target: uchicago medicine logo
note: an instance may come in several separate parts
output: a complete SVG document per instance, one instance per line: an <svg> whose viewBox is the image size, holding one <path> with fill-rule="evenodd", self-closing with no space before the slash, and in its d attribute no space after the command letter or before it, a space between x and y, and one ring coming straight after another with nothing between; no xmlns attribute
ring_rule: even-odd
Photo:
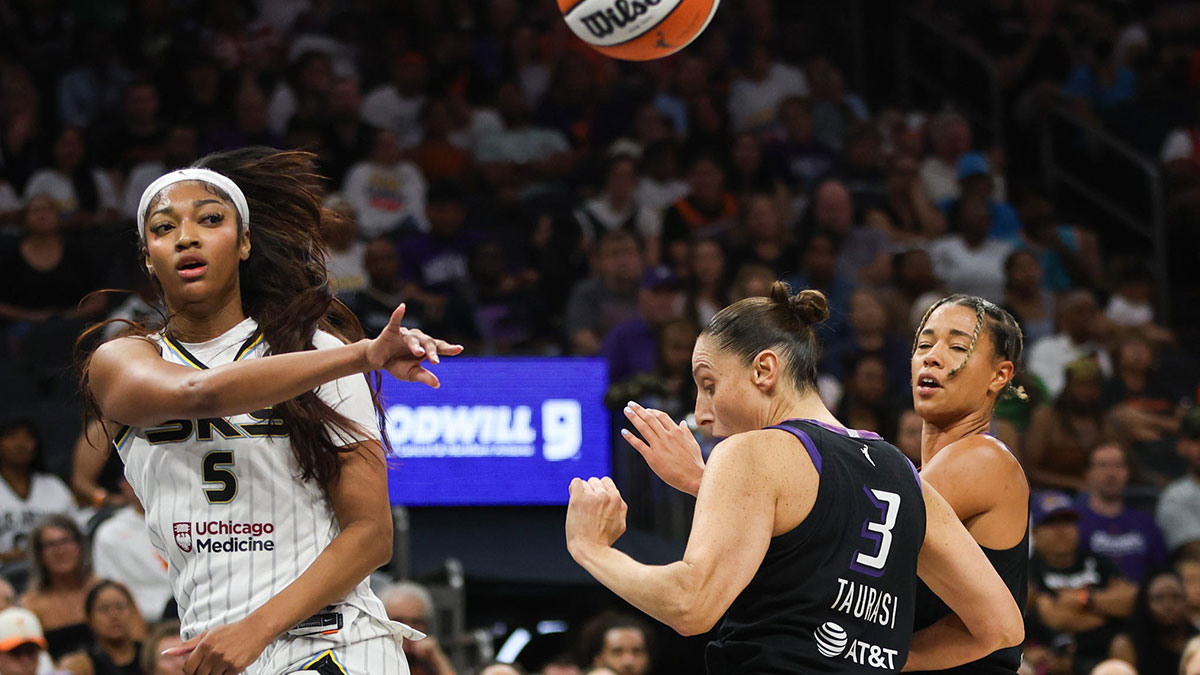
<svg viewBox="0 0 1200 675"><path fill-rule="evenodd" d="M174 537L178 547L185 553L189 553L193 550L192 533L192 524L189 522L177 522L173 524Z"/></svg>

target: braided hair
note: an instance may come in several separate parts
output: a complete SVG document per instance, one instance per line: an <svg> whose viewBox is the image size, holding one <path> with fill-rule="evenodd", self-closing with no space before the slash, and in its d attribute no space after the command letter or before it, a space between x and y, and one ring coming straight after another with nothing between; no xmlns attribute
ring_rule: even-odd
<svg viewBox="0 0 1200 675"><path fill-rule="evenodd" d="M1023 333L1015 318L1007 311L994 303L981 297L963 294L954 294L941 299L931 305L924 314L918 326L914 337L913 352L915 353L921 334L929 318L935 310L944 305L956 305L973 309L976 315L976 321L971 340L964 360L947 373L947 377L954 377L962 370L975 352L980 334L986 327L992 340L994 351L998 358L1013 362L1015 368L1019 365L1023 350ZM1022 387L1014 386L1010 383L1005 393L1023 400L1027 400L1027 396Z"/></svg>

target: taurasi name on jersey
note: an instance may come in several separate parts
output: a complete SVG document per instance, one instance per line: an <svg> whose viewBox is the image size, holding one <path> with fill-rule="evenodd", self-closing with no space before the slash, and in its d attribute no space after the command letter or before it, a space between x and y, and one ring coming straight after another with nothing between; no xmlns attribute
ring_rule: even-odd
<svg viewBox="0 0 1200 675"><path fill-rule="evenodd" d="M838 578L839 587L837 596L830 608L850 616L883 626L894 628L897 611L897 599L894 595L864 584Z"/></svg>

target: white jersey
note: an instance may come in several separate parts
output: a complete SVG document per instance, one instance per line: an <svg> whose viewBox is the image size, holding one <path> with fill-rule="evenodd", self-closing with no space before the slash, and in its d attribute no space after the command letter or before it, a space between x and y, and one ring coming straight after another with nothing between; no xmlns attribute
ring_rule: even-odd
<svg viewBox="0 0 1200 675"><path fill-rule="evenodd" d="M301 575L340 531L326 498L316 485L298 480L299 473L284 425L266 409L225 418L168 421L153 428L124 428L115 440L129 481L144 506L151 541L167 564L173 593L179 605L183 639L190 639L210 629L242 620ZM288 632L288 636L305 636L309 646L336 650L347 645L384 636L423 637L409 627L388 620L382 603L364 580L342 600ZM218 338L199 344L180 343L167 336L153 336L166 360L199 369L262 356L267 348L253 320L248 318ZM356 374L321 386L317 395L362 428L363 435L338 439L345 444L378 438L377 418L365 377ZM313 339L317 349L336 347L342 342L320 331ZM279 672L262 664L274 652L268 648L252 672Z"/></svg>
<svg viewBox="0 0 1200 675"><path fill-rule="evenodd" d="M39 519L48 515L57 514L76 515L75 500L64 482L54 474L34 473L31 477L29 493L25 499L21 498L4 479L0 479L0 552L27 548L29 535Z"/></svg>

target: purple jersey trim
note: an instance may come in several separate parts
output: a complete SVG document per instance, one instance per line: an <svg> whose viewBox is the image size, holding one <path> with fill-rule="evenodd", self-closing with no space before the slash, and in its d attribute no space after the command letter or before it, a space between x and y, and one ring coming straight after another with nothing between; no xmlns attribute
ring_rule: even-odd
<svg viewBox="0 0 1200 675"><path fill-rule="evenodd" d="M811 438L803 431L787 425L773 425L765 428L782 430L790 433L794 435L801 441L808 453L819 475L821 474L822 468L822 458Z"/></svg>
<svg viewBox="0 0 1200 675"><path fill-rule="evenodd" d="M881 436L871 431L849 429L833 425L813 419L801 418L796 418L788 421L796 421L810 423L821 427L838 434L849 437L870 440L883 440Z"/></svg>
<svg viewBox="0 0 1200 675"><path fill-rule="evenodd" d="M905 457L905 460L909 465L912 471L917 484L923 495L923 485L919 475L919 473L912 461Z"/></svg>

